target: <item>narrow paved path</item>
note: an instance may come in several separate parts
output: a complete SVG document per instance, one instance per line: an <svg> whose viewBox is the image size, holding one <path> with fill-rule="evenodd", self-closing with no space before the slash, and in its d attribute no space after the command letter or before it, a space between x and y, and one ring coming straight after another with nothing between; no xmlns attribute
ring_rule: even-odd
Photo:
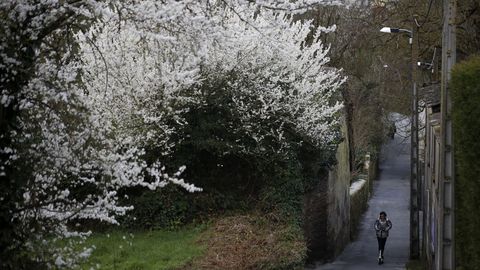
<svg viewBox="0 0 480 270"><path fill-rule="evenodd" d="M328 264L316 266L315 270L331 270L344 269L348 270L395 269L405 269L405 265L408 261L409 245L409 192L410 160L409 155L410 147L409 140L395 135L395 139L385 145L382 154L380 165L380 171L378 180L374 182L373 191L368 208L362 218L357 239L346 247L343 253L333 262ZM380 211L386 211L393 224L385 249L385 262L382 266L377 264L378 253L377 250L377 242L373 227L373 225Z"/></svg>

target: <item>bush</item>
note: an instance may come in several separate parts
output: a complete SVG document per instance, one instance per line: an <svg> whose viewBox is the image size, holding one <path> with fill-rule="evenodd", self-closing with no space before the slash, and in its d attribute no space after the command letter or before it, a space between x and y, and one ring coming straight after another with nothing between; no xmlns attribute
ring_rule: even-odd
<svg viewBox="0 0 480 270"><path fill-rule="evenodd" d="M480 235L477 230L480 226L480 215L478 205L480 198L480 167L478 162L480 150L480 142L478 138L478 133L480 129L480 57L476 56L465 62L456 65L453 70L452 77L453 124L454 134L456 169L456 180L455 184L456 196L456 226L455 230L456 236L456 248L457 264L465 269L478 269L480 266Z"/></svg>
<svg viewBox="0 0 480 270"><path fill-rule="evenodd" d="M200 193L188 194L180 187L173 185L169 185L162 189L153 191L139 188L137 189L130 189L125 192L129 195L122 201L126 205L131 205L135 208L127 215L119 218L122 227L135 230L140 229L166 229L175 230L187 224L197 221L207 221L210 217L220 215L232 209L245 209L245 198L241 198L228 193L224 193L212 190L208 190Z"/></svg>
<svg viewBox="0 0 480 270"><path fill-rule="evenodd" d="M189 207L189 200L186 196L182 196L182 191L176 186L170 185L161 190L151 191L142 189L137 191L138 193L131 191L125 203L134 207L134 209L127 215L121 218L120 224L126 228L135 229L143 228L144 229L167 228L174 229L178 226L184 224L192 215L192 211Z"/></svg>

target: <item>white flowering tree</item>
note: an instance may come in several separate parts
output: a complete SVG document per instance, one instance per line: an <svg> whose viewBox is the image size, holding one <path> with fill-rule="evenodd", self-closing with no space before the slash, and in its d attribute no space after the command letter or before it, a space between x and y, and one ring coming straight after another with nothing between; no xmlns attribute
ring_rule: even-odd
<svg viewBox="0 0 480 270"><path fill-rule="evenodd" d="M332 96L343 82L337 70L326 66L329 60L327 56L328 48L318 41L318 36L323 32L333 31L335 27L318 29L313 35L313 44L306 44L306 40L313 27L309 22L292 21L291 13L280 12L278 7L261 9L247 2L233 2L219 1L216 6L210 6L206 11L204 2L190 3L176 15L169 13L171 20L167 22L162 21L154 36L148 29L153 27L150 21L119 22L110 20L90 29L88 33L80 35L83 66L87 74L83 76L88 92L88 97L97 113L111 120L120 136L137 144L160 147L166 154L182 137L172 141L171 134L178 133L182 126L188 124L182 116L191 109L205 106L207 97L211 92L205 91L205 86L211 82L225 81L224 89L211 90L230 92L231 110L241 116L242 125L230 127L238 133L246 134L260 144L265 138L274 139L281 145L287 144L285 134L287 126L317 145L331 143L335 136L337 113L342 104L333 102ZM264 124L276 115L283 115L274 120L275 129Z"/></svg>
<svg viewBox="0 0 480 270"><path fill-rule="evenodd" d="M275 140L274 152L291 147L286 134L292 130L316 145L330 144L336 136L336 121L341 104L334 102L333 95L343 81L337 70L328 68L328 49L318 41L318 34L334 28L319 28L313 35L314 42L307 44L305 40L312 30L310 22L293 21L291 14L319 4L338 4L337 1L299 1L293 4L288 1L100 1L48 1L9 0L0 2L0 69L1 113L0 215L2 228L0 257L3 268L28 267L31 262L60 267L74 265L79 257L88 257L90 250L76 251L71 247L57 248L52 244L57 238L84 237L90 233L75 229L75 222L84 218L114 223L132 207L119 204L118 189L134 186L156 189L173 182L192 192L202 190L179 178L185 167L181 167L171 175L167 173L161 159L169 155L182 140L184 126L189 124L185 116L193 109L207 105L212 89L205 91L205 86L216 81L224 81L226 87L212 91L227 91L230 98L228 111L239 116L242 125L228 127L238 134L258 143L254 148L244 148L240 151L262 151ZM155 159L145 160L145 149L161 149ZM27 252L30 260L24 261L19 251Z"/></svg>

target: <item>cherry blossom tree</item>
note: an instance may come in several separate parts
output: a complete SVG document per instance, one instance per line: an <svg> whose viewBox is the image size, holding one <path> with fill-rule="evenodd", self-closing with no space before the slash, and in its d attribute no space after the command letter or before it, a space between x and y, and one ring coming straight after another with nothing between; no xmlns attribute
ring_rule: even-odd
<svg viewBox="0 0 480 270"><path fill-rule="evenodd" d="M84 76L92 106L99 114L112 120L121 135L138 144L159 146L166 151L178 143L170 140L169 135L177 132L186 123L182 116L189 108L203 106L207 95L202 89L210 81L228 81L224 91L232 91L232 110L241 115L243 126L231 127L261 142L266 136L287 144L283 135L287 124L316 144L328 144L335 136L336 114L342 104L331 104L333 95L344 80L337 70L326 66L329 60L326 55L329 49L319 42L307 45L305 41L312 28L311 22L294 22L290 14L269 8L257 10L257 6L245 2L229 3L219 1L226 4L210 8L206 17L203 3L192 4L179 13L190 16L178 16L167 23L163 22L154 36L144 29L152 27L150 23L144 24L136 20L119 23L112 21L102 23L79 37L82 41L83 63L88 74ZM279 114L285 115L274 126L264 126L268 119ZM313 37L317 42L320 33L333 31L333 28L319 28ZM198 17L201 23L191 23Z"/></svg>

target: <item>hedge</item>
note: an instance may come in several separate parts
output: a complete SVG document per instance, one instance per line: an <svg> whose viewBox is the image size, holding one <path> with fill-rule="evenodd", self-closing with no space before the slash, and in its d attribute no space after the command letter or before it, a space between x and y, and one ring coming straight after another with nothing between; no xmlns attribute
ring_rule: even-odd
<svg viewBox="0 0 480 270"><path fill-rule="evenodd" d="M478 207L480 199L480 141L478 135L480 131L480 56L475 56L464 62L457 64L452 71L452 78L451 89L453 105L452 117L455 149L456 171L456 180L455 184L456 196L456 225L455 229L456 239L456 261L459 269L480 269L480 208Z"/></svg>

